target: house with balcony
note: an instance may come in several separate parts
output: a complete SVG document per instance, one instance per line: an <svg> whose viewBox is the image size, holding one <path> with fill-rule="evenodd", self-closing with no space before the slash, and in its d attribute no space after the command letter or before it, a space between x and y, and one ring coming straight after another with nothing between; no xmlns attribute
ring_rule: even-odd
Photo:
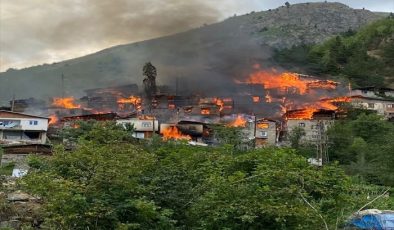
<svg viewBox="0 0 394 230"><path fill-rule="evenodd" d="M386 88L364 87L366 88L357 88L352 90L351 95L351 102L354 107L359 108L367 109L376 111L376 113L383 116L388 119L394 118L394 89Z"/></svg>
<svg viewBox="0 0 394 230"><path fill-rule="evenodd" d="M0 145L25 144L45 144L47 140L47 132L48 128L49 118L20 113L8 111L0 110Z"/></svg>

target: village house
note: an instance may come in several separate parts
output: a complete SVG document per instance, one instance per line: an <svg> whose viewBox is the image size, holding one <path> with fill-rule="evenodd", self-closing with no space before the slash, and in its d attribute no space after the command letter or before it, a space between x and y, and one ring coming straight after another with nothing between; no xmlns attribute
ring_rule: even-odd
<svg viewBox="0 0 394 230"><path fill-rule="evenodd" d="M256 125L255 144L256 148L258 148L266 146L272 146L276 144L278 140L277 139L278 135L277 130L277 122L273 120L267 119L260 119L256 121Z"/></svg>
<svg viewBox="0 0 394 230"><path fill-rule="evenodd" d="M314 112L312 118L296 118L288 117L286 121L286 131L288 136L296 128L302 128L306 134L302 136L301 141L310 143L314 144L320 142L325 142L325 136L326 132L330 126L334 123L335 115L335 111L331 110L321 110ZM293 112L295 111L289 111L288 114Z"/></svg>
<svg viewBox="0 0 394 230"><path fill-rule="evenodd" d="M49 118L8 111L0 111L0 144L6 145L13 144L45 144L47 140L47 133Z"/></svg>
<svg viewBox="0 0 394 230"><path fill-rule="evenodd" d="M136 138L139 139L145 139L152 138L153 134L159 131L159 123L157 119L153 119L149 117L139 117L141 118L120 119L116 120L116 124L122 125L126 128L127 124L133 127L134 131L132 135Z"/></svg>
<svg viewBox="0 0 394 230"><path fill-rule="evenodd" d="M353 107L366 109L375 111L380 115L384 116L385 118L390 119L394 118L394 89L386 88L381 88L368 87L362 88L353 89L351 93L351 103Z"/></svg>

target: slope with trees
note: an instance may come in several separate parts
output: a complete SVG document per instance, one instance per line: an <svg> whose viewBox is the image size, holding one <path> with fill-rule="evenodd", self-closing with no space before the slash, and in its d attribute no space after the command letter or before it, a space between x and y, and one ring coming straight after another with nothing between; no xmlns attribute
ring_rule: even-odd
<svg viewBox="0 0 394 230"><path fill-rule="evenodd" d="M268 148L250 151L228 151L228 146L212 148L189 146L181 142L163 142L156 138L149 142L137 144L129 143L130 133L113 123L91 124L84 134L75 133L79 140L75 150L67 152L60 145L52 158L41 158L33 157L29 161L32 168L30 173L18 183L25 190L42 198L43 206L40 210L39 222L43 228L90 229L218 229L226 228L237 229L259 229L263 228L280 229L333 229L344 222L348 216L368 202L367 195L379 194L381 187L368 185L358 182L347 176L337 164L328 165L320 169L309 165L304 158L291 149ZM393 200L389 198L382 198L373 203L370 207L385 209L393 206Z"/></svg>

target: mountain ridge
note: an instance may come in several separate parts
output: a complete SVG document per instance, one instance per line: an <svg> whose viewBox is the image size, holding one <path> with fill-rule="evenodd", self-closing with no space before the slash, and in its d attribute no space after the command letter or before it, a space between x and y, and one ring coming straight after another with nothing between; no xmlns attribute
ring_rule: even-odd
<svg viewBox="0 0 394 230"><path fill-rule="evenodd" d="M206 90L225 90L220 88L224 81L238 77L246 76L251 70L254 63L261 63L266 69L277 66L271 59L273 50L285 48L305 43L319 43L331 37L349 30L356 30L362 26L383 17L366 10L356 10L340 3L303 3L261 12L253 12L245 15L229 18L224 21L168 36L134 43L115 46L84 56L56 63L37 66L0 73L0 101L5 102L15 95L19 98L35 97L45 99L55 96L59 96L62 89L61 75L65 75L65 94L78 96L82 95L84 89L111 86L129 83L136 83L140 85L142 78L141 70L144 63L151 60L158 69L159 73L158 80L160 84L174 84L175 78L183 79L185 88L195 87L199 90L197 83L204 81L209 81L210 85L205 85ZM27 86L26 81L30 82Z"/></svg>

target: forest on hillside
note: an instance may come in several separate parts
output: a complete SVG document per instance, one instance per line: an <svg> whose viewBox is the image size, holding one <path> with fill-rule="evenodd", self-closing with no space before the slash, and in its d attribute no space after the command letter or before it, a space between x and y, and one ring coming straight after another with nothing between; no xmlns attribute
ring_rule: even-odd
<svg viewBox="0 0 394 230"><path fill-rule="evenodd" d="M394 18L391 14L389 17L372 23L368 25L356 32L350 31L327 41L322 44L297 46L290 49L278 50L274 59L286 67L297 66L301 66L308 72L315 75L327 75L348 79L351 83L353 87L364 87L368 86L385 87L393 86L394 82Z"/></svg>

